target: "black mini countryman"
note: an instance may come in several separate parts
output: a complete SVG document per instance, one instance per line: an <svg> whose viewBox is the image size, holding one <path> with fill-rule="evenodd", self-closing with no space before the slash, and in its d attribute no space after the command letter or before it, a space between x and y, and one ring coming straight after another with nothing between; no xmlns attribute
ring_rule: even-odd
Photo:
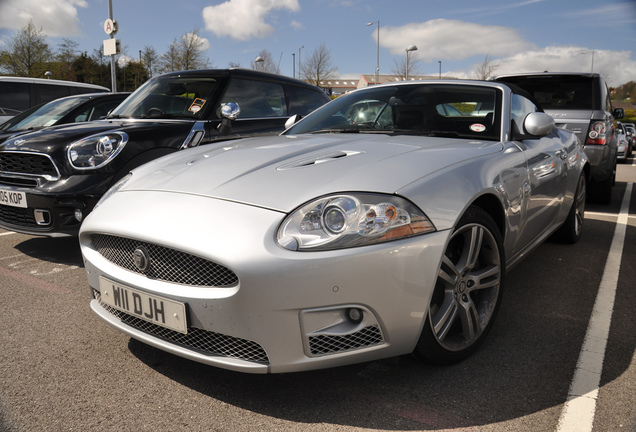
<svg viewBox="0 0 636 432"><path fill-rule="evenodd" d="M82 220L93 208L101 196L116 182L132 169L149 161L178 150L256 134L276 134L282 131L288 118L295 115L303 116L329 101L329 97L318 88L287 77L243 69L201 70L170 73L153 78L138 89L104 119L80 124L56 126L10 139L0 145L0 228L34 235L51 236L77 235Z"/></svg>

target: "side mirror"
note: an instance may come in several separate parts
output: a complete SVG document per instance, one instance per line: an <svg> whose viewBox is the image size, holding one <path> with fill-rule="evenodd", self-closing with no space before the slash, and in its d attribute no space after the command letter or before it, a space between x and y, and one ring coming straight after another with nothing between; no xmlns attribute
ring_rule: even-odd
<svg viewBox="0 0 636 432"><path fill-rule="evenodd" d="M285 123L285 129L287 129L289 128L298 122L298 121L303 117L297 114L296 114L290 117L289 117Z"/></svg>
<svg viewBox="0 0 636 432"><path fill-rule="evenodd" d="M218 125L217 129L220 135L227 135L231 133L232 129L232 122L238 118L240 114L240 107L237 103L233 102L228 102L222 107L221 111L221 115L222 119L220 124Z"/></svg>
<svg viewBox="0 0 636 432"><path fill-rule="evenodd" d="M540 137L545 136L549 134L553 131L555 127L555 123L553 118L549 115L545 113L541 112L535 112L527 115L524 121L524 129L526 133L533 136Z"/></svg>
<svg viewBox="0 0 636 432"><path fill-rule="evenodd" d="M617 121L618 120L624 118L625 113L623 108L615 108L613 111L613 115Z"/></svg>

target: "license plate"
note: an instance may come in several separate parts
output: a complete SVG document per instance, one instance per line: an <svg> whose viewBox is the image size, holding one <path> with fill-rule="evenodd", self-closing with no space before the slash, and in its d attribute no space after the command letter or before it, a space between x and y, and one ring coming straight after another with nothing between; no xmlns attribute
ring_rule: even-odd
<svg viewBox="0 0 636 432"><path fill-rule="evenodd" d="M13 207L27 208L27 203L26 194L23 192L12 191L0 189L0 205L12 206Z"/></svg>
<svg viewBox="0 0 636 432"><path fill-rule="evenodd" d="M129 314L138 318L169 329L182 333L187 333L187 321L185 304L158 296L149 294L114 282L100 276L100 283L101 301L116 309Z"/></svg>

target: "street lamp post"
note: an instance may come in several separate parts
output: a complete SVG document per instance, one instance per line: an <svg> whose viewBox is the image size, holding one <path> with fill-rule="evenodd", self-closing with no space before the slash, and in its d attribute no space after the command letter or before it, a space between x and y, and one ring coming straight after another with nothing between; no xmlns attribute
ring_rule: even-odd
<svg viewBox="0 0 636 432"><path fill-rule="evenodd" d="M293 61L292 60L293 66L293 73L292 77L295 78L295 53L292 53L292 57Z"/></svg>
<svg viewBox="0 0 636 432"><path fill-rule="evenodd" d="M441 79L442 63L442 61L438 61L439 65L439 79Z"/></svg>
<svg viewBox="0 0 636 432"><path fill-rule="evenodd" d="M367 26L371 26L372 25L377 24L377 59L375 75L374 80L376 85L377 83L378 85L379 77L379 71L380 69L379 64L379 60L380 38L380 22L379 20L376 22L371 22L366 24Z"/></svg>
<svg viewBox="0 0 636 432"><path fill-rule="evenodd" d="M580 53L585 55L587 54L591 54L592 58L591 67L591 73L593 73L594 61L594 59L595 51L585 51Z"/></svg>
<svg viewBox="0 0 636 432"><path fill-rule="evenodd" d="M416 45L411 45L405 50L406 52L406 62L405 77L405 81L409 80L408 79L409 69L409 54L411 51L415 51L418 49Z"/></svg>
<svg viewBox="0 0 636 432"><path fill-rule="evenodd" d="M301 51L304 47L305 46L301 46L299 49L298 58L298 79L302 79L301 76Z"/></svg>
<svg viewBox="0 0 636 432"><path fill-rule="evenodd" d="M264 58L260 56L259 56L254 60L255 64L255 70L259 70L258 69L259 62L261 65L261 71L264 70L263 64L264 62Z"/></svg>

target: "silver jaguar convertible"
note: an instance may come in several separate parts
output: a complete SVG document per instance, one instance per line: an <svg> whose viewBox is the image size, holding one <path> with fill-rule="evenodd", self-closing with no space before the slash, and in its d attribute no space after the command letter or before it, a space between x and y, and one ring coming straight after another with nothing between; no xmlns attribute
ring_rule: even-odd
<svg viewBox="0 0 636 432"><path fill-rule="evenodd" d="M283 135L236 140L178 152L139 167L112 188L81 226L80 241L91 291L91 308L100 318L135 339L171 353L214 366L251 373L281 373L339 366L412 353L434 363L449 364L465 359L481 345L492 326L503 294L503 273L552 235L572 244L579 239L583 222L589 164L578 140L571 132L555 128L553 120L521 90L496 82L437 80L372 86L338 98L299 121L293 117ZM233 115L238 107L227 106L226 115Z"/></svg>

